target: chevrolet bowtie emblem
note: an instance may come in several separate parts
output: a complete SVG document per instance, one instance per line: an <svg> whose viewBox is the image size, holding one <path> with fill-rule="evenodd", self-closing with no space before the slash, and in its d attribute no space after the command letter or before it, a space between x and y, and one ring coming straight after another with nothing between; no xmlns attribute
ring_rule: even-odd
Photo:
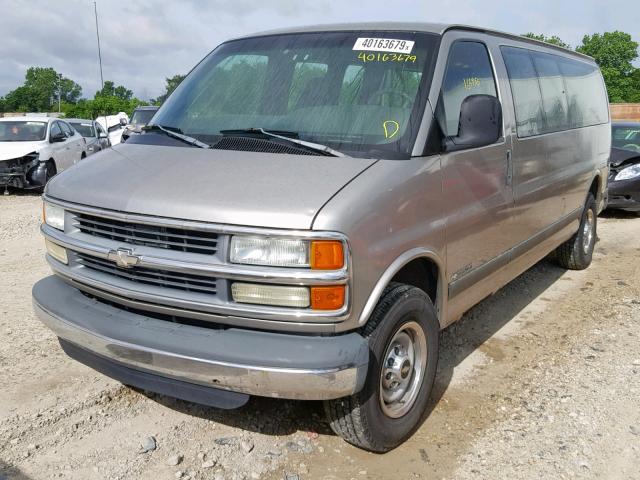
<svg viewBox="0 0 640 480"><path fill-rule="evenodd" d="M140 260L140 257L134 254L132 250L123 248L119 248L116 250L111 250L108 254L107 258L111 261L115 262L119 267L125 268L129 268L138 264Z"/></svg>

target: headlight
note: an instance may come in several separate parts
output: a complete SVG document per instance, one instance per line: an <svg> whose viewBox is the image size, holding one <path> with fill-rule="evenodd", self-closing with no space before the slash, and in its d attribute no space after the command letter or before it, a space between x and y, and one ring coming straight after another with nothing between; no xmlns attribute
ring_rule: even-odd
<svg viewBox="0 0 640 480"><path fill-rule="evenodd" d="M640 164L627 167L623 169L615 176L614 181L625 180L631 179L640 176Z"/></svg>
<svg viewBox="0 0 640 480"><path fill-rule="evenodd" d="M309 267L309 242L305 240L266 237L248 236L235 236L231 238L230 261L234 263L267 266L290 267Z"/></svg>
<svg viewBox="0 0 640 480"><path fill-rule="evenodd" d="M231 263L280 267L299 267L320 270L336 270L344 267L344 251L343 242L336 240L313 240L252 236L235 236L231 238L230 257Z"/></svg>
<svg viewBox="0 0 640 480"><path fill-rule="evenodd" d="M58 206L51 204L47 202L44 202L43 207L43 219L46 224L50 226L59 230L64 231L64 209Z"/></svg>

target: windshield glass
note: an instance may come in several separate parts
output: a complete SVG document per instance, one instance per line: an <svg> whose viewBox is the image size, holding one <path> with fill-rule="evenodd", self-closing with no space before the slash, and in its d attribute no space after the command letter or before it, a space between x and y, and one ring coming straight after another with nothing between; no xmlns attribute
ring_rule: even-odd
<svg viewBox="0 0 640 480"><path fill-rule="evenodd" d="M8 142L11 141L40 141L45 139L46 135L47 124L45 122L23 121L4 121L0 123L0 141Z"/></svg>
<svg viewBox="0 0 640 480"><path fill-rule="evenodd" d="M92 124L90 123L70 123L75 130L79 132L82 136L88 138L92 138L96 136L95 131Z"/></svg>
<svg viewBox="0 0 640 480"><path fill-rule="evenodd" d="M180 130L185 134L212 145L222 138L221 131L260 128L274 132L293 132L298 139L322 144L353 156L406 157L410 155L424 109L439 40L437 35L409 32L361 31L287 34L236 40L223 44L205 58L180 85L154 117L153 123Z"/></svg>
<svg viewBox="0 0 640 480"><path fill-rule="evenodd" d="M155 114L156 110L135 110L131 118L130 123L135 124L146 125L150 121L154 114Z"/></svg>
<svg viewBox="0 0 640 480"><path fill-rule="evenodd" d="M612 126L612 143L614 147L636 152L640 152L640 123L637 127L627 126Z"/></svg>

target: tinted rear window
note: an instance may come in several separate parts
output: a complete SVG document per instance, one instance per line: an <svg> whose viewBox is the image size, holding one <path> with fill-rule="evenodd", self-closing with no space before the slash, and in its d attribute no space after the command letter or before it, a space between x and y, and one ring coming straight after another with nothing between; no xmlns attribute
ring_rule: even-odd
<svg viewBox="0 0 640 480"><path fill-rule="evenodd" d="M608 106L605 88L598 67L592 64L555 55L533 51L523 48L502 46L501 50L506 65L514 101L516 115L518 136L523 137L600 124L608 121Z"/></svg>

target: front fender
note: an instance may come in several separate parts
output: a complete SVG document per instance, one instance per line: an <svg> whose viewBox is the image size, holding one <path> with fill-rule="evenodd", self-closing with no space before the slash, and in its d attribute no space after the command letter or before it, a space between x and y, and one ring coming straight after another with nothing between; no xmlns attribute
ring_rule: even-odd
<svg viewBox="0 0 640 480"><path fill-rule="evenodd" d="M444 285L446 285L445 271L444 262L436 252L427 248L418 247L405 252L394 260L387 268L378 280L362 310L358 321L359 325L364 325L368 320L380 298L385 288L399 271L406 265L412 261L418 259L426 259L432 261L437 265L438 269L437 302L435 306L438 313L440 324L443 325L446 318L445 312L446 308L446 298Z"/></svg>

